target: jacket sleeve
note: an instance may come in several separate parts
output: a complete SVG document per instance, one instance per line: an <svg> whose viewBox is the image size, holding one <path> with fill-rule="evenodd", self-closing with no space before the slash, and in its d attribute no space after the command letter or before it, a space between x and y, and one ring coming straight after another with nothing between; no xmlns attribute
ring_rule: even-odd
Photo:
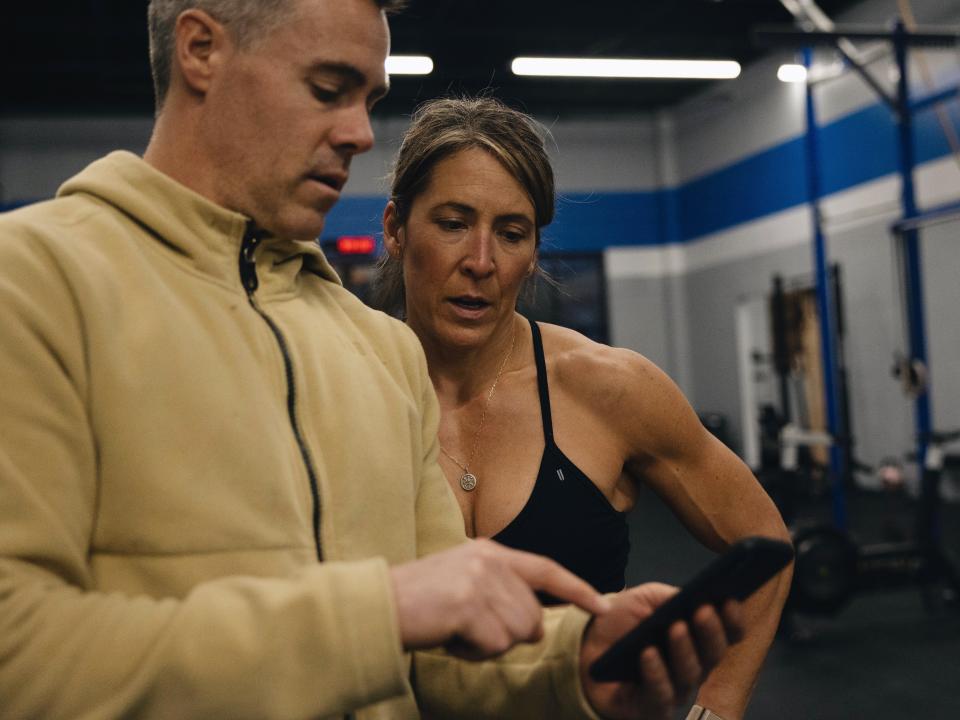
<svg viewBox="0 0 960 720"><path fill-rule="evenodd" d="M290 718L335 715L405 692L408 675L393 612L387 565L379 559L311 566L292 578L229 577L200 583L181 600L99 592L88 561L98 502L97 445L86 410L89 391L82 316L57 263L37 242L12 242L10 222L0 222L0 599L0 715L23 720L71 718Z"/></svg>
<svg viewBox="0 0 960 720"><path fill-rule="evenodd" d="M414 653L413 676L418 705L426 718L442 718L518 720L537 717L565 720L581 719L596 720L597 716L583 694L578 669L580 641L589 616L574 606L545 609L544 639L535 644L518 645L498 659L481 662L470 662L451 657L439 650Z"/></svg>
<svg viewBox="0 0 960 720"><path fill-rule="evenodd" d="M545 637L539 643L520 645L494 661L471 662L452 657L439 650L414 653L411 679L421 712L428 718L484 718L497 719L547 717L561 720L577 718L597 718L583 695L579 674L580 641L589 615L574 607L545 610ZM438 450L439 405L426 372L426 364L421 355L421 376L427 380L422 386L424 455L417 509L418 552L421 556L444 549L465 540L461 511L437 462Z"/></svg>

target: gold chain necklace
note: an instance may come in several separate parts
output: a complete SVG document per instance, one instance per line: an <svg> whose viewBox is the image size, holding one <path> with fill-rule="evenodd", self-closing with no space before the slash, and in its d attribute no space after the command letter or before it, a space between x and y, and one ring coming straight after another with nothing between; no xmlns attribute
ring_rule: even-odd
<svg viewBox="0 0 960 720"><path fill-rule="evenodd" d="M514 348L516 336L516 321L514 323L510 346L501 363L495 379L488 391L481 415L480 421L474 436L473 446L467 463L463 463L451 455L440 443L440 451L464 471L459 480L460 487L467 492L474 490L478 481L477 476L469 471L469 466L473 463L479 448L479 443L489 404L495 392L498 383L508 360L512 354Z"/></svg>

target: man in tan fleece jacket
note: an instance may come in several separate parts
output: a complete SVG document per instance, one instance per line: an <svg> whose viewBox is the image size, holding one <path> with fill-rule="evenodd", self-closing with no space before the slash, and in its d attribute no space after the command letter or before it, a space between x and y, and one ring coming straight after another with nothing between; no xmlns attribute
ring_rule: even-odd
<svg viewBox="0 0 960 720"><path fill-rule="evenodd" d="M700 609L693 624L673 627L669 658L649 649L638 658L638 684L593 684L584 670L612 641L672 592L652 583L605 599L554 563L486 541L466 542L458 508L436 464L438 409L417 340L405 326L363 306L342 288L314 241L347 179L351 157L372 147L369 110L387 90L388 0L154 0L150 3L151 53L159 113L145 157L113 152L66 183L56 198L0 217L0 666L0 717L23 718L414 718L422 711L441 717L670 717L675 706L720 658L739 631L738 607ZM544 613L533 591L541 589L573 603Z"/></svg>

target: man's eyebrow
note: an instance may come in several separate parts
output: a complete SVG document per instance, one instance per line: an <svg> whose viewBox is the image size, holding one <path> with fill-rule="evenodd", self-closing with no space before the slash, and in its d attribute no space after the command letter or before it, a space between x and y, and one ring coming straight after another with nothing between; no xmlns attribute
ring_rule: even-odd
<svg viewBox="0 0 960 720"><path fill-rule="evenodd" d="M368 81L367 75L355 66L348 63L333 61L319 61L309 66L310 74L321 73L331 73L337 75L351 87L363 87ZM371 99L378 100L387 94L389 87L389 79L387 82L373 87L369 94Z"/></svg>

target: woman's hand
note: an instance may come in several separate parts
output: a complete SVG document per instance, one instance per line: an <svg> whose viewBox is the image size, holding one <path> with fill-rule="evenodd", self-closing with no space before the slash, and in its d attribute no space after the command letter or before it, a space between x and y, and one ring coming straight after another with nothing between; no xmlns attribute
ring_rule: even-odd
<svg viewBox="0 0 960 720"><path fill-rule="evenodd" d="M668 720L726 653L729 646L739 641L743 632L742 609L739 602L729 601L720 614L710 605L701 606L693 616L691 623L678 622L670 627L668 656L664 658L656 647L645 648L637 658L637 682L598 683L589 677L588 667L612 644L677 592L677 588L657 583L649 583L626 590L611 597L612 609L593 618L586 630L581 648L580 671L585 696L599 714L610 719Z"/></svg>

